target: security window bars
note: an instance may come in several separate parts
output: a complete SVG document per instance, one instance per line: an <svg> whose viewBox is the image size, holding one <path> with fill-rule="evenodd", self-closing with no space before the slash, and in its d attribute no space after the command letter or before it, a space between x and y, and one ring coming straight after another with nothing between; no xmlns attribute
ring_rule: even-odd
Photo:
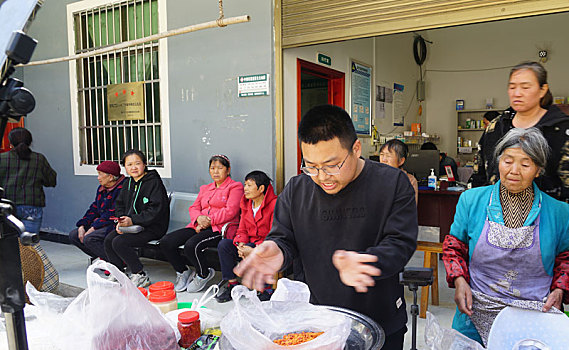
<svg viewBox="0 0 569 350"><path fill-rule="evenodd" d="M149 166L162 167L164 163L160 107L160 80L158 58L159 45L157 40L146 43L77 60L77 97L79 109L79 140L81 164L95 165L105 160L119 160L124 152L131 148L141 149L147 156ZM115 44L148 36L158 32L158 0L130 0L117 3L105 5L78 12L73 14L75 33L75 53L79 54ZM107 107L107 85L134 82L143 81L145 90L145 120L133 120L109 121Z"/></svg>

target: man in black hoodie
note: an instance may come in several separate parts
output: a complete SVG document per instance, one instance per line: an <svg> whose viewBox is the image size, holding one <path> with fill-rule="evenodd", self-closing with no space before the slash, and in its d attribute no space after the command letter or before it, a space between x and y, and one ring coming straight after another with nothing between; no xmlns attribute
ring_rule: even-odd
<svg viewBox="0 0 569 350"><path fill-rule="evenodd" d="M274 282L274 273L289 267L295 258L300 257L304 267L305 280L311 290L311 302L315 304L332 305L351 309L369 316L382 326L386 334L386 342L383 349L402 349L407 317L402 285L398 281L398 275L415 251L418 227L415 194L406 174L392 167L360 158L361 146L349 115L339 107L326 105L311 108L300 121L298 135L303 156L302 174L292 178L278 198L274 213L273 226L265 241L254 249L252 254L239 264L235 271L241 278L244 285L262 290L265 284Z"/></svg>

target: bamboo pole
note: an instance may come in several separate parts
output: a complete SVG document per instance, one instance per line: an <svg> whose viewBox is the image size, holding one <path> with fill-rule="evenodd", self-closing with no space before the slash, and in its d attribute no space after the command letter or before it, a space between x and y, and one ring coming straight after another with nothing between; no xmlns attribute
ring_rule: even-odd
<svg viewBox="0 0 569 350"><path fill-rule="evenodd" d="M19 65L25 67L56 63L80 59L113 51L118 50L148 42L174 36L211 28L219 27L223 27L234 24L249 22L251 18L247 15L220 19L175 29L161 33L159 33L146 37L128 41L79 54L63 57L31 62L24 65Z"/></svg>

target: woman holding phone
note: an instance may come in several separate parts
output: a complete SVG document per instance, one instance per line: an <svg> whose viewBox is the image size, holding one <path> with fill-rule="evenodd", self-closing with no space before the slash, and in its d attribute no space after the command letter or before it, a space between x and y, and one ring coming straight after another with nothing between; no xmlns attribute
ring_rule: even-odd
<svg viewBox="0 0 569 350"><path fill-rule="evenodd" d="M110 262L121 269L128 267L131 273L130 279L138 287L145 287L150 285L150 281L134 248L143 246L151 240L160 239L167 231L169 219L169 207L167 193L157 170L148 170L145 156L141 151L132 149L124 154L122 161L127 173L130 177L124 180L123 188L116 201L116 219L117 223L115 231L109 233L105 239L105 251Z"/></svg>

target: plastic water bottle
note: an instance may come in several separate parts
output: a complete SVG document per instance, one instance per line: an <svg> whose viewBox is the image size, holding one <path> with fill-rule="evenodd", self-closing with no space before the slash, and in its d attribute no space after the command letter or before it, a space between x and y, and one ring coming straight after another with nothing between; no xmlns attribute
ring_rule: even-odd
<svg viewBox="0 0 569 350"><path fill-rule="evenodd" d="M434 173L434 169L430 168L431 173L428 177L428 187L433 188L431 189L436 189L437 178L435 174Z"/></svg>

